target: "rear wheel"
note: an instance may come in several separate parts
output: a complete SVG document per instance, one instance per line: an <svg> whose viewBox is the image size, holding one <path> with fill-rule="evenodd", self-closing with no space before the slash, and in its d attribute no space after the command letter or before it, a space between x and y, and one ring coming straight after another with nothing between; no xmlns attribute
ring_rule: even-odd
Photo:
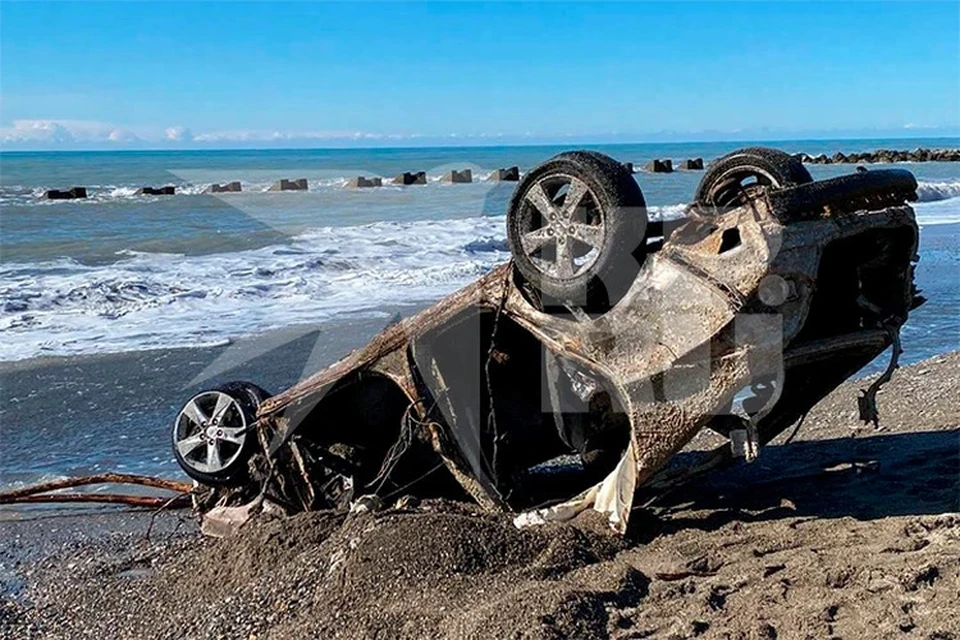
<svg viewBox="0 0 960 640"><path fill-rule="evenodd" d="M746 203L751 193L760 187L781 188L812 182L812 178L800 160L780 150L760 147L752 147L738 150L722 157L710 165L698 187L694 201L703 209L736 207Z"/></svg>
<svg viewBox="0 0 960 640"><path fill-rule="evenodd" d="M647 219L644 199L641 190L627 169L614 159L596 152L576 151L561 154L538 166L526 174L514 193L507 215L507 236L517 269L523 277L545 296L560 303L587 306L594 304L613 305L636 274L643 259L643 243Z"/></svg>
<svg viewBox="0 0 960 640"><path fill-rule="evenodd" d="M253 429L259 405L269 397L268 393L254 384L245 382L232 382L197 394L184 405L174 422L172 436L175 458L187 475L203 484L213 486L236 484L245 478L247 471L247 463L254 449L256 438Z"/></svg>

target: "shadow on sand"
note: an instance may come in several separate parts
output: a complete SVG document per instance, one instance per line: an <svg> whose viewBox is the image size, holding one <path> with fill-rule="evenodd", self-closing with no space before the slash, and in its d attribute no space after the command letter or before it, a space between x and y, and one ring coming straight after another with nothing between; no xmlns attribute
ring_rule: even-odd
<svg viewBox="0 0 960 640"><path fill-rule="evenodd" d="M633 530L650 532L651 520L656 520L658 534L690 527L711 531L734 521L760 521L787 518L828 518L851 517L863 521L893 516L932 515L960 511L960 431L954 430L806 441L764 448L756 461L709 474L663 496L654 503L656 518L650 511L630 522ZM678 462L691 461L697 454L678 455Z"/></svg>

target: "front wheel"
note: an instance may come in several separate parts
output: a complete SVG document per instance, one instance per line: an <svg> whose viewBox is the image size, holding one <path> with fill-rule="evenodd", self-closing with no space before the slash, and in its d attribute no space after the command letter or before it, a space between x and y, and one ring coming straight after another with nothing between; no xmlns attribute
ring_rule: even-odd
<svg viewBox="0 0 960 640"><path fill-rule="evenodd" d="M251 383L243 382L233 382L199 393L190 399L179 412L174 422L172 435L174 456L186 474L204 485L221 486L239 483L246 477L247 463L254 450L257 435L253 432L258 406L270 396L265 390Z"/></svg>
<svg viewBox="0 0 960 640"><path fill-rule="evenodd" d="M526 174L514 193L507 213L507 236L517 269L523 277L546 297L564 305L590 306L595 302L613 305L635 276L644 257L644 238L647 220L645 203L641 190L627 169L613 158L591 151L576 151L561 154L536 167Z"/></svg>

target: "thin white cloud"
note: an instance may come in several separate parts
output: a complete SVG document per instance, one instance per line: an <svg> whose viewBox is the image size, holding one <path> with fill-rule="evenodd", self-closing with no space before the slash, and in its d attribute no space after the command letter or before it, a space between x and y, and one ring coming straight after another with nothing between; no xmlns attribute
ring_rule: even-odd
<svg viewBox="0 0 960 640"><path fill-rule="evenodd" d="M189 141L194 139L192 133L188 128L181 126L168 127L164 132L164 139L170 141Z"/></svg>
<svg viewBox="0 0 960 640"><path fill-rule="evenodd" d="M141 139L128 129L107 123L95 121L46 119L22 119L13 121L12 126L0 128L0 144L27 143L59 145L65 144L107 142L128 143Z"/></svg>
<svg viewBox="0 0 960 640"><path fill-rule="evenodd" d="M140 140L140 138L131 132L121 129L116 129L109 131L108 140L112 142L134 142Z"/></svg>
<svg viewBox="0 0 960 640"><path fill-rule="evenodd" d="M47 147L64 147L89 145L126 146L185 144L279 144L321 142L395 141L412 140L422 137L417 134L390 134L355 131L275 130L261 130L247 129L202 132L195 134L187 127L179 125L162 128L127 127L105 122L62 119L21 119L13 121L11 126L0 127L0 144L12 146Z"/></svg>
<svg viewBox="0 0 960 640"><path fill-rule="evenodd" d="M167 127L125 126L99 121L64 119L17 119L9 126L0 126L0 147L12 149L161 148L199 148L245 146L259 147L322 146L361 146L447 144L476 144L494 139L501 143L528 143L534 141L545 143L588 144L623 142L652 142L686 140L751 140L835 137L842 134L869 137L897 136L898 132L907 132L911 135L957 135L957 126L931 126L912 122L887 129L839 130L796 130L759 128L746 130L710 130L639 132L599 132L555 133L530 130L518 133L454 132L445 134L389 133L354 131L255 129L214 130L195 133L185 126L177 125Z"/></svg>

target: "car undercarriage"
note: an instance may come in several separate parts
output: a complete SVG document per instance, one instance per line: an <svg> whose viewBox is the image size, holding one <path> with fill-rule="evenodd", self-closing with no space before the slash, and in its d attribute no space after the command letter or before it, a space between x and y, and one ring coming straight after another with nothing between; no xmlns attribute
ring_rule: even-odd
<svg viewBox="0 0 960 640"><path fill-rule="evenodd" d="M619 162L595 152L563 153L526 173L516 189L505 220L513 259L414 317L397 322L334 365L274 396L246 382L198 393L178 415L173 428L174 451L185 472L210 490L200 504L203 511L269 501L286 512L379 504L406 494L472 499L488 509L516 514L517 525L569 518L592 507L618 532L625 531L638 489L661 486L742 458L751 461L762 446L795 423L834 388L892 346L889 370L859 398L861 419L877 422L876 390L897 365L900 329L911 310L923 302L913 283L919 233L909 201L915 198L916 180L905 170L864 171L814 182L797 159L775 150L756 148L736 151L710 165L683 219L650 221L638 183ZM696 468L676 469L667 464L703 428L730 439Z"/></svg>

